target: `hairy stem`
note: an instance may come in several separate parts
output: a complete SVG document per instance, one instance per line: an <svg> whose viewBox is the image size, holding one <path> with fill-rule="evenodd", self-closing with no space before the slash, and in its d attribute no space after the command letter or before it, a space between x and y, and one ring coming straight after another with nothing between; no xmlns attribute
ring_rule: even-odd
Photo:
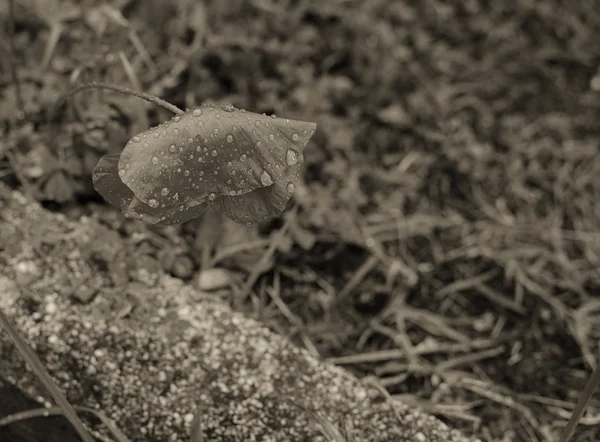
<svg viewBox="0 0 600 442"><path fill-rule="evenodd" d="M132 89L99 82L91 82L79 86L58 98L52 106L49 113L49 120L53 117L58 107L68 98L84 90L93 89L105 89L126 95L137 97L153 103L162 107L176 114L182 114L185 112L176 106L156 96L136 91Z"/></svg>

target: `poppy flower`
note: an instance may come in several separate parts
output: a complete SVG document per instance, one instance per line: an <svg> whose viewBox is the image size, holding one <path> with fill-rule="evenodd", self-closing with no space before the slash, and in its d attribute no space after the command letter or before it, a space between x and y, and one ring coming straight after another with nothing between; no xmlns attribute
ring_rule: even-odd
<svg viewBox="0 0 600 442"><path fill-rule="evenodd" d="M304 157L303 152L316 128L315 123L266 116L238 109L230 105L218 105L207 103L175 116L172 119L131 138L120 155L107 155L101 158L93 173L94 187L108 202L121 209L126 216L137 218L152 224L172 225L182 223L198 216L208 207L240 223L262 222L283 212L296 187Z"/></svg>

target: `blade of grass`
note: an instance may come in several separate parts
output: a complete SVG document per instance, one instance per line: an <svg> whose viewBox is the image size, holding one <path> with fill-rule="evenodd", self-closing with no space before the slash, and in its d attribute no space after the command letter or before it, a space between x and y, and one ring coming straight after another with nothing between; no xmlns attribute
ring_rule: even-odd
<svg viewBox="0 0 600 442"><path fill-rule="evenodd" d="M56 407L44 408L39 408L22 411L6 416L0 420L0 427L14 423L23 420L34 418L61 415L66 415L62 408L55 406ZM110 418L100 411L86 407L74 406L75 411L91 413L104 424L112 434L114 438L117 442L131 442L127 437L115 424Z"/></svg>
<svg viewBox="0 0 600 442"><path fill-rule="evenodd" d="M571 416L560 437L559 442L568 442L574 432L576 427L582 416L597 387L600 383L600 364L597 364L592 374L588 380L584 388L579 397L576 405Z"/></svg>
<svg viewBox="0 0 600 442"><path fill-rule="evenodd" d="M94 442L92 438L79 418L74 409L63 394L57 387L40 360L27 343L7 316L0 309L0 327L9 335L10 339L32 369L35 374L49 392L55 401L64 411L65 416L73 426L83 442Z"/></svg>

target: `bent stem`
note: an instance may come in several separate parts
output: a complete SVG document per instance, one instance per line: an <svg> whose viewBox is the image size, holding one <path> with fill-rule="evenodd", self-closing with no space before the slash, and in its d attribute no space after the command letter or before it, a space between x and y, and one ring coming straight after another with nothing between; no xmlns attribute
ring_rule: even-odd
<svg viewBox="0 0 600 442"><path fill-rule="evenodd" d="M82 91L90 89L104 89L123 94L140 98L160 106L176 114L182 114L185 112L176 106L156 96L147 93L139 92L129 88L98 82L90 82L79 86L59 97L51 107L49 111L48 120L50 121L54 115L58 107L68 98Z"/></svg>

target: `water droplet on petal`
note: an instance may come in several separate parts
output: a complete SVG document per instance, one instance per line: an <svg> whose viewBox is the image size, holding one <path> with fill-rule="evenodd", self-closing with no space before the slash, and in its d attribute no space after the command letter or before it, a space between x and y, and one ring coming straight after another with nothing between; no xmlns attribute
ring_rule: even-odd
<svg viewBox="0 0 600 442"><path fill-rule="evenodd" d="M157 156L153 156L151 160L152 163L156 165L157 163L158 165L159 159Z"/></svg>
<svg viewBox="0 0 600 442"><path fill-rule="evenodd" d="M217 156L218 154L217 150L212 150L212 156Z"/></svg>
<svg viewBox="0 0 600 442"><path fill-rule="evenodd" d="M261 141L257 141L255 144L257 148L260 148L262 146L262 142Z"/></svg>
<svg viewBox="0 0 600 442"><path fill-rule="evenodd" d="M240 161L243 162L245 162L247 158L247 155L243 154L240 157Z"/></svg>
<svg viewBox="0 0 600 442"><path fill-rule="evenodd" d="M210 193L208 196L209 200L211 201L215 201L217 197L218 196L214 193Z"/></svg>
<svg viewBox="0 0 600 442"><path fill-rule="evenodd" d="M202 115L202 110L199 108L195 108L192 113L194 115L192 116L198 117Z"/></svg>
<svg viewBox="0 0 600 442"><path fill-rule="evenodd" d="M201 163L202 162L204 161L204 158L201 156L199 156L197 161Z"/></svg>
<svg viewBox="0 0 600 442"><path fill-rule="evenodd" d="M228 103L223 103L221 106L222 109L227 112L231 112L235 111L235 107L232 104Z"/></svg>
<svg viewBox="0 0 600 442"><path fill-rule="evenodd" d="M175 144L171 144L169 147L169 151L172 153L175 153L177 149Z"/></svg>
<svg viewBox="0 0 600 442"><path fill-rule="evenodd" d="M159 204L157 200L152 198L148 200L148 205L152 208L158 208L159 206Z"/></svg>
<svg viewBox="0 0 600 442"><path fill-rule="evenodd" d="M227 142L232 143L233 143L234 139L234 137L230 134L229 133L226 137Z"/></svg>
<svg viewBox="0 0 600 442"><path fill-rule="evenodd" d="M274 141L275 137L274 138L274 134L270 133L268 136L269 140Z"/></svg>
<svg viewBox="0 0 600 442"><path fill-rule="evenodd" d="M258 120L255 121L255 126L257 126L257 127L261 126L261 122Z"/></svg>
<svg viewBox="0 0 600 442"><path fill-rule="evenodd" d="M141 141L141 138L138 136L134 136L132 139L132 141L136 142L136 143Z"/></svg>
<svg viewBox="0 0 600 442"><path fill-rule="evenodd" d="M124 177L124 176L126 172L126 170L124 169L119 169L118 173L121 178Z"/></svg>
<svg viewBox="0 0 600 442"><path fill-rule="evenodd" d="M179 130L178 128L174 128L173 131L173 135L178 136L180 131Z"/></svg>
<svg viewBox="0 0 600 442"><path fill-rule="evenodd" d="M261 183L265 186L268 186L273 184L273 180L270 174L265 170L261 173L260 178Z"/></svg>
<svg viewBox="0 0 600 442"><path fill-rule="evenodd" d="M178 115L173 118L173 119L175 122L179 122L181 119L182 118Z"/></svg>
<svg viewBox="0 0 600 442"><path fill-rule="evenodd" d="M296 133L294 133L292 135L291 134L292 140L297 141L299 139L299 135Z"/></svg>
<svg viewBox="0 0 600 442"><path fill-rule="evenodd" d="M289 193L293 193L295 189L295 184L291 182L287 184L286 189L288 192Z"/></svg>
<svg viewBox="0 0 600 442"><path fill-rule="evenodd" d="M184 173L184 174L186 177L190 175L190 171L189 170L185 170Z"/></svg>
<svg viewBox="0 0 600 442"><path fill-rule="evenodd" d="M168 188L165 187L161 189L161 194L162 196L166 196L170 193L169 192Z"/></svg>
<svg viewBox="0 0 600 442"><path fill-rule="evenodd" d="M286 163L290 166L297 164L298 160L298 155L296 151L292 149L288 149L286 153Z"/></svg>

